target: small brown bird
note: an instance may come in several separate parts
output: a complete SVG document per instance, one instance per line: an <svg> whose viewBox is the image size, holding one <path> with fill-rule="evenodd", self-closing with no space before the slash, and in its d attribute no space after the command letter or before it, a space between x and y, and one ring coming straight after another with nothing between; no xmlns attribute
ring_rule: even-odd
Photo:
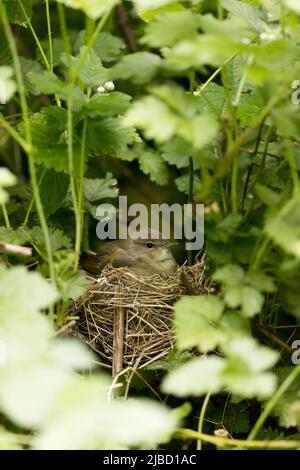
<svg viewBox="0 0 300 470"><path fill-rule="evenodd" d="M94 255L86 255L81 258L81 267L92 274L99 274L106 264L115 267L127 267L140 274L147 275L159 274L162 276L171 274L175 272L177 268L177 264L170 250L170 246L175 244L164 238L162 234L152 229L146 229L146 231L141 231L140 238L135 239L135 237L124 240L117 240L106 243L99 253Z"/></svg>

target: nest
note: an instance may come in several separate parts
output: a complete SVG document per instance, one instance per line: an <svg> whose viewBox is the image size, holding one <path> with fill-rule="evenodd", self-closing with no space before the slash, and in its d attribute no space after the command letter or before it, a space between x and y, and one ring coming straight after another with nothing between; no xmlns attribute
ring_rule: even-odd
<svg viewBox="0 0 300 470"><path fill-rule="evenodd" d="M192 267L181 267L174 274L164 278L158 275L144 276L133 272L126 268L114 268L108 265L103 269L100 276L96 278L88 276L89 282L86 292L71 308L70 314L80 316L70 334L78 337L100 356L101 362L112 368L114 376L118 375L123 368L144 366L166 355L174 348L175 340L173 329L173 305L182 295L203 293L209 291L209 284L204 274L205 270L205 265L203 261Z"/></svg>

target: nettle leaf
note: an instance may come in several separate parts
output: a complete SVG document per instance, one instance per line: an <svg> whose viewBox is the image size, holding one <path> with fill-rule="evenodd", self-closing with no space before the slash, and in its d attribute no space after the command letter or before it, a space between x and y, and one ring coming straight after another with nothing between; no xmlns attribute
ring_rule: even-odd
<svg viewBox="0 0 300 470"><path fill-rule="evenodd" d="M244 338L240 339L234 339L225 345L223 349L228 358L222 358L214 356L204 357L193 359L177 369L168 374L163 383L162 387L164 392L173 394L179 396L185 396L192 395L197 396L209 393L217 393L225 390L238 396L248 398L257 397L266 398L272 394L276 385L276 376L266 370L274 365L277 359L277 354L268 348L257 345L256 341L250 338Z"/></svg>
<svg viewBox="0 0 300 470"><path fill-rule="evenodd" d="M21 2L18 0L6 0L7 11L8 17L10 22L26 27L27 27L28 22L31 18L32 14L32 0L22 0Z"/></svg>
<svg viewBox="0 0 300 470"><path fill-rule="evenodd" d="M75 301L84 293L88 282L86 276L79 273L75 273L69 271L60 276L58 282L58 286L60 294L62 300L67 301L70 299Z"/></svg>
<svg viewBox="0 0 300 470"><path fill-rule="evenodd" d="M50 237L50 241L53 252L55 252L62 248L70 248L72 243L70 238L64 234L62 230L54 228L50 228L49 233ZM30 240L33 245L37 246L42 253L46 253L46 250L44 238L41 228L36 226L30 230Z"/></svg>
<svg viewBox="0 0 300 470"><path fill-rule="evenodd" d="M219 269L213 274L213 279L222 283L226 286L224 295L224 299L227 305L232 308L241 307L242 313L247 317L251 317L260 312L264 302L264 297L260 292L272 292L276 289L272 278L263 273L249 272L246 274L240 266L229 264Z"/></svg>
<svg viewBox="0 0 300 470"><path fill-rule="evenodd" d="M288 201L277 213L273 214L273 210L266 220L264 230L273 242L277 244L288 253L292 254L298 258L300 258L300 196L296 196Z"/></svg>
<svg viewBox="0 0 300 470"><path fill-rule="evenodd" d="M185 174L180 176L175 179L175 184L178 190L183 193L187 195L189 194L189 190L190 178L188 173ZM196 196L199 191L200 191L202 186L201 183L200 179L196 174L194 177L194 196Z"/></svg>
<svg viewBox="0 0 300 470"><path fill-rule="evenodd" d="M33 88L36 94L54 94L58 96L61 100L67 101L69 93L69 85L61 80L52 72L45 71L40 73L30 72L26 75ZM73 111L79 111L85 102L85 97L83 91L78 87L74 87L73 104Z"/></svg>
<svg viewBox="0 0 300 470"><path fill-rule="evenodd" d="M207 352L213 349L219 344L223 337L222 331L218 328L218 324L221 318L224 308L223 302L215 296L208 295L199 297L182 297L175 305L175 328L177 340L177 344L180 349L183 349L196 346L202 352Z"/></svg>
<svg viewBox="0 0 300 470"><path fill-rule="evenodd" d="M197 36L195 39L182 41L175 45L172 49L164 51L165 57L169 63L177 66L182 70L190 68L198 68L204 65L219 66L230 56L242 48L243 44L235 38L228 35L203 34Z"/></svg>
<svg viewBox="0 0 300 470"><path fill-rule="evenodd" d="M97 155L109 155L118 157L118 155L127 150L127 146L137 141L137 135L133 128L125 128L121 124L121 120L116 118L108 118L100 120L89 120L87 128L87 145L91 152ZM101 136L101 139L98 137Z"/></svg>
<svg viewBox="0 0 300 470"><path fill-rule="evenodd" d="M218 129L218 123L212 116L203 114L197 114L197 98L190 94L186 94L182 88L173 85L169 86L154 87L150 91L154 96L147 96L138 101L133 104L125 116L123 121L125 126L135 126L143 130L147 138L156 140L159 143L165 142L175 136L179 136L191 143L197 149L203 148L207 144L216 136Z"/></svg>
<svg viewBox="0 0 300 470"><path fill-rule="evenodd" d="M139 162L140 168L146 175L149 175L151 181L159 185L163 186L167 184L169 179L169 175L168 168L164 161L159 153L149 149L150 150L145 150L139 158Z"/></svg>
<svg viewBox="0 0 300 470"><path fill-rule="evenodd" d="M180 397L189 396L189 395L198 396L203 395L209 391L211 393L216 393L220 391L223 385L222 383L221 374L226 363L224 359L213 356L205 357L192 359L182 366L170 372L163 381L162 386L163 393L170 393Z"/></svg>
<svg viewBox="0 0 300 470"><path fill-rule="evenodd" d="M287 428L292 427L299 426L299 414L300 392L300 382L299 378L291 384L286 392L280 397L272 411L272 415L279 417L279 425ZM277 368L277 372L279 379L280 385L292 371L294 367Z"/></svg>
<svg viewBox="0 0 300 470"><path fill-rule="evenodd" d="M102 64L101 60L93 49L90 49L86 55L87 48L86 46L82 46L79 53L76 57L70 56L71 63L70 63L72 71L75 72L81 63L81 62L85 56L84 61L79 73L79 78L83 81L85 85L90 86L99 86L103 84L109 80L110 76L109 71ZM68 59L66 54L62 54L61 58L64 64L68 67Z"/></svg>
<svg viewBox="0 0 300 470"><path fill-rule="evenodd" d="M223 7L228 11L234 15L239 16L249 23L256 31L260 32L263 28L264 24L261 18L261 14L260 10L250 5L240 1L236 0L222 0L221 2Z"/></svg>
<svg viewBox="0 0 300 470"><path fill-rule="evenodd" d="M96 41L94 42L93 49L101 60L101 61L106 62L113 62L117 60L126 47L124 42L122 39L107 32L98 33ZM86 30L80 32L76 41L75 46L75 50L79 50L83 46L85 45L85 38Z"/></svg>
<svg viewBox="0 0 300 470"><path fill-rule="evenodd" d="M42 73L43 69L40 63L37 61L32 60L24 58L25 57L20 56L19 58L21 66L24 83L26 92L31 94L38 95L41 91L32 83L28 77L28 74L33 73Z"/></svg>
<svg viewBox="0 0 300 470"><path fill-rule="evenodd" d="M0 104L4 104L8 102L12 97L17 89L16 83L15 82L12 77L13 77L13 71L12 67L8 66L0 66Z"/></svg>
<svg viewBox="0 0 300 470"><path fill-rule="evenodd" d="M91 18L96 19L103 15L107 11L112 9L120 0L56 0L64 4L68 7L82 10L85 14Z"/></svg>
<svg viewBox="0 0 300 470"><path fill-rule="evenodd" d="M238 286L236 287L231 287L226 290L224 297L226 303L229 307L234 308L241 307L243 314L247 317L252 317L259 313L263 305L264 300L264 296L260 292L255 289L251 287L245 286Z"/></svg>
<svg viewBox="0 0 300 470"><path fill-rule="evenodd" d="M123 113L129 109L131 97L126 94L118 92L111 92L113 93L106 94L98 93L94 94L85 106L82 112L87 115L91 117L95 117L104 115L107 116L117 116Z"/></svg>
<svg viewBox="0 0 300 470"><path fill-rule="evenodd" d="M114 198L118 196L117 180L113 177L111 173L107 173L105 178L101 179L97 178L85 178L83 183L84 187L84 195L87 200L93 202L98 201L102 199L109 198Z"/></svg>
<svg viewBox="0 0 300 470"><path fill-rule="evenodd" d="M162 156L165 161L171 165L175 165L177 169L186 168L189 166L189 160L191 156L195 153L195 151L192 145L187 144L187 142L180 138L175 137L170 141L167 142L160 147L162 152ZM194 157L193 160L195 170L199 168L199 164L198 159Z"/></svg>
<svg viewBox="0 0 300 470"><path fill-rule="evenodd" d="M47 307L58 299L57 291L37 272L29 272L23 267L16 267L9 269L0 271L0 324L2 320L1 316L18 315L25 315L28 313L35 312Z"/></svg>
<svg viewBox="0 0 300 470"><path fill-rule="evenodd" d="M235 36L241 39L243 38L247 38L249 39L255 37L255 33L253 30L254 28L250 26L248 21L241 17L234 16L220 20L211 14L201 15L199 22L202 30L206 33L229 34L227 35Z"/></svg>
<svg viewBox="0 0 300 470"><path fill-rule="evenodd" d="M159 48L165 46L172 46L181 40L195 38L199 27L199 16L188 10L178 12L165 12L158 15L146 26L144 35L141 40L141 43L146 44L152 47Z"/></svg>
<svg viewBox="0 0 300 470"><path fill-rule="evenodd" d="M138 52L121 57L123 58L110 70L112 79L129 79L135 83L140 84L148 83L158 73L162 60L158 55L148 52Z"/></svg>
<svg viewBox="0 0 300 470"><path fill-rule="evenodd" d="M43 206L46 217L53 214L61 207L63 201L66 197L69 185L69 178L66 174L52 170L47 171L42 180L40 187L40 193Z"/></svg>

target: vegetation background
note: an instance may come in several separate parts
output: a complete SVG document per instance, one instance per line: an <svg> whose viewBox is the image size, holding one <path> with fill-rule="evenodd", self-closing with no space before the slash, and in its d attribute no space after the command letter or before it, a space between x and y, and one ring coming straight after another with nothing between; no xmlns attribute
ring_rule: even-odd
<svg viewBox="0 0 300 470"><path fill-rule="evenodd" d="M299 145L300 7L296 0L136 0L121 2L114 0L0 0L0 159L1 249L0 282L0 448L5 449L33 449L223 448L300 448L300 401L299 382L300 370L297 338L300 313L300 149ZM94 364L96 358L74 340L59 337L59 329L71 319L64 316L69 302L83 294L86 279L77 271L81 252L95 246L96 207L101 201L113 202L119 193L128 195L131 202L200 202L206 205L205 231L208 274L216 284L215 292L207 296L182 298L175 307L176 352L131 379L129 399L113 398L110 376ZM34 248L30 258L7 253L7 243ZM201 354L191 355L192 347Z"/></svg>

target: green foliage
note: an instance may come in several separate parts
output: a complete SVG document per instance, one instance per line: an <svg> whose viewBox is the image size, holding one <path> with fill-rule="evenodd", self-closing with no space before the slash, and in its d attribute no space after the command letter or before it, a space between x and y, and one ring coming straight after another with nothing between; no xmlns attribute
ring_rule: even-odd
<svg viewBox="0 0 300 470"><path fill-rule="evenodd" d="M197 429L202 398L205 394L203 432L212 434L214 427L226 429L233 438L270 440L299 441L299 366L292 365L293 340L298 337L300 313L300 227L299 78L300 21L298 1L221 0L217 1L134 0L122 4L116 0L60 0L61 6L50 1L50 19L45 13L45 2L11 0L1 3L1 11L7 11L10 23L24 26L0 31L0 355L7 350L7 358L0 357L0 449L102 449L155 448L160 445L183 448L179 438L172 439L181 419L189 417L185 425ZM183 295L174 306L174 332L177 343L169 353L124 377L125 386L115 391L108 374L92 365L98 360L78 341L60 337L71 319L69 303L78 300L86 288L87 280L80 270L80 257L83 251L98 250L95 232L98 205L103 202L115 203L119 192L135 203L205 203L205 248L197 256L204 254L207 285L203 295ZM32 247L32 256L21 256L18 247ZM180 264L188 258L180 247L176 255ZM123 21L125 7L129 24ZM261 410L263 414L251 432ZM173 412L162 402L172 404Z"/></svg>

